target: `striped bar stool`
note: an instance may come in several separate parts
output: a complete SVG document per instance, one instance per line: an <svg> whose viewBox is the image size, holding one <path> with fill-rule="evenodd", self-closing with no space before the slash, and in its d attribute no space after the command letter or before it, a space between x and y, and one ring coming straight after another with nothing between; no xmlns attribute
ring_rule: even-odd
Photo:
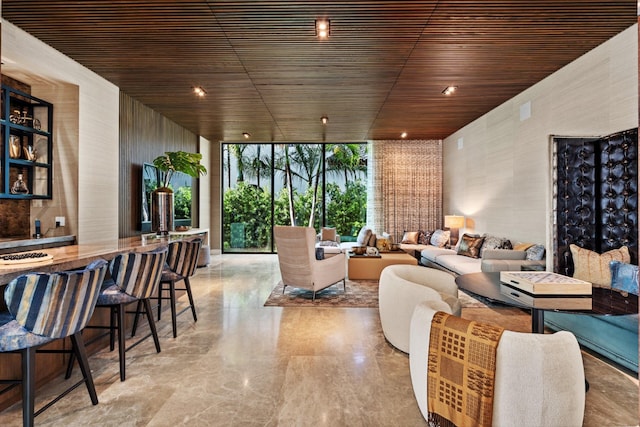
<svg viewBox="0 0 640 427"><path fill-rule="evenodd" d="M23 419L23 426L33 426L34 418L81 384L85 383L92 402L95 406L98 401L81 332L93 314L95 306L107 268L107 261L97 260L83 270L53 273L31 273L20 276L9 283L5 289L4 296L8 311L0 313L0 352L20 352L22 360L22 378L18 380L2 380L0 383L11 385L2 391L6 391L18 384L22 383ZM35 354L38 347L64 337L70 337L74 353L79 361L83 378L60 395L35 412Z"/></svg>
<svg viewBox="0 0 640 427"><path fill-rule="evenodd" d="M197 317L189 279L195 273L201 245L202 245L202 239L196 238L189 240L183 240L170 243L168 249L167 265L163 271L158 290L158 320L161 320L162 300L170 300L173 333L173 337L177 338L177 316L190 308L195 322ZM190 304L178 313L176 311L176 290L185 290ZM141 313L139 309L135 317L133 328L133 334L135 334L138 317ZM176 282L184 281L184 288L175 288ZM168 296L163 296L163 291L168 291Z"/></svg>
<svg viewBox="0 0 640 427"><path fill-rule="evenodd" d="M168 249L164 247L153 251L141 253L132 252L116 256L109 264L110 279L106 280L102 287L96 306L109 308L111 313L109 326L103 326L91 325L86 328L109 329L110 341L110 350L113 351L115 346L115 335L117 334L118 342L120 373L120 378L122 382L126 379L125 353L149 337L153 336L156 352L160 352L160 345L151 309L150 298L156 291L167 257ZM126 348L124 331L125 325L125 306L137 302L147 317L151 332ZM71 357L67 371L67 379L71 374L74 360ZM89 342L93 342L105 335L100 335Z"/></svg>

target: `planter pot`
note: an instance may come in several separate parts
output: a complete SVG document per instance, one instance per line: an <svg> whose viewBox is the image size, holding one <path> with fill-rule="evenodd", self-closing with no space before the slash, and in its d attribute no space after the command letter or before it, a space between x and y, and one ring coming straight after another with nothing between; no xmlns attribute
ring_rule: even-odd
<svg viewBox="0 0 640 427"><path fill-rule="evenodd" d="M172 190L168 188L162 187L152 191L152 231L159 235L163 234L165 235L174 229L174 195Z"/></svg>

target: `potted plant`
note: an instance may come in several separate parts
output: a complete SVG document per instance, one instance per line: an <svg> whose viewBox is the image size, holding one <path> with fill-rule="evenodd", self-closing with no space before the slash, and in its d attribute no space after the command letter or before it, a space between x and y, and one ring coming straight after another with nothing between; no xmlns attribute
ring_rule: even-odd
<svg viewBox="0 0 640 427"><path fill-rule="evenodd" d="M152 194L152 229L158 234L166 234L173 229L174 217L173 191L170 187L170 181L175 172L182 172L192 177L196 178L207 173L206 169L200 162L202 158L202 154L198 153L190 153L182 151L167 152L153 160L154 166L160 171L164 173L160 187L154 190Z"/></svg>

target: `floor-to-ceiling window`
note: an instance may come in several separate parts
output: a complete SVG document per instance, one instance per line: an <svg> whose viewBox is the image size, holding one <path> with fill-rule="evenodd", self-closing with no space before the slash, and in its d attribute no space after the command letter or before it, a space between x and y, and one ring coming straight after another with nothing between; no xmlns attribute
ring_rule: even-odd
<svg viewBox="0 0 640 427"><path fill-rule="evenodd" d="M223 252L273 252L272 225L287 225L312 226L318 230L322 225L336 227L343 240L350 240L366 221L366 165L367 159L366 144L256 144L224 143L222 147L223 195Z"/></svg>

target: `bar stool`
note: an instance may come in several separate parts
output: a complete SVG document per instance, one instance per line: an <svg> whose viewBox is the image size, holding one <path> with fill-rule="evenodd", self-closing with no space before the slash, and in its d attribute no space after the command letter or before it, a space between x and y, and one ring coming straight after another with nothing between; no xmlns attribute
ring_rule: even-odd
<svg viewBox="0 0 640 427"><path fill-rule="evenodd" d="M158 311L157 318L161 321L162 300L170 300L173 333L173 337L177 338L177 316L190 308L195 322L197 317L189 279L195 273L200 249L203 240L199 238L189 240L183 240L170 243L168 249L167 265L163 271L158 290ZM176 290L182 290L186 291L189 301L189 305L176 314ZM134 321L132 334L135 334L140 309L138 309ZM180 281L184 281L184 288L176 288L175 284ZM163 291L168 291L169 296L163 296Z"/></svg>
<svg viewBox="0 0 640 427"><path fill-rule="evenodd" d="M22 361L22 378L18 380L1 380L1 384L13 384L2 391L8 391L17 384L22 384L23 426L33 426L34 418L81 384L85 383L93 405L97 405L98 401L81 332L92 316L107 268L107 262L99 259L82 270L53 273L31 273L20 276L10 282L5 289L4 296L8 311L0 313L0 352L20 352ZM35 356L37 348L52 341L70 336L74 354L77 358L84 378L35 412Z"/></svg>
<svg viewBox="0 0 640 427"><path fill-rule="evenodd" d="M156 291L167 257L168 249L164 247L153 251L141 253L132 252L116 256L109 264L110 279L106 280L103 285L95 307L102 307L109 308L111 312L109 326L90 325L86 328L101 329L109 329L110 341L110 351L114 350L116 332L118 339L120 381L126 380L125 353L149 337L153 336L156 352L160 352L160 345L150 303L150 298ZM124 331L125 325L125 307L135 302L141 304L148 320L150 333L126 348ZM71 375L74 359L70 358L67 370L67 379ZM92 342L105 335L100 335L92 340Z"/></svg>

